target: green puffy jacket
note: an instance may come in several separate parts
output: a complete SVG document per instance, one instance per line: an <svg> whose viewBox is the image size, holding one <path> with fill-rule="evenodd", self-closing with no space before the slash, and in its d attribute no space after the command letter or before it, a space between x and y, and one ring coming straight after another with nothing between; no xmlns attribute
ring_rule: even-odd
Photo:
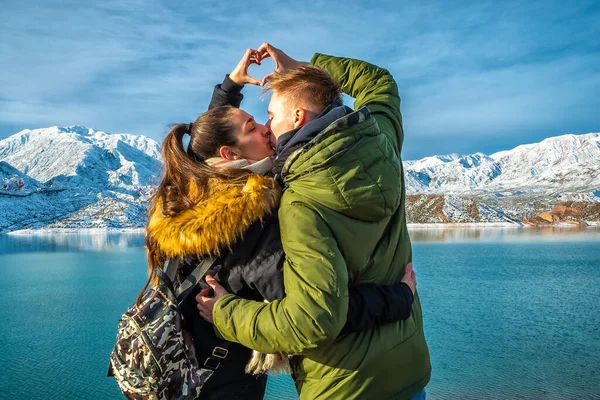
<svg viewBox="0 0 600 400"><path fill-rule="evenodd" d="M363 332L337 337L345 322L348 305L348 284L363 282L387 284L400 282L406 265L412 258L410 240L406 225L404 178L400 156L403 134L397 85L388 71L362 61L316 54L310 63L326 70L347 94L355 98L355 112L345 116L318 134L309 145L291 155L284 166L284 183L288 186L282 197L279 212L283 245L287 259L284 268L285 299L266 304L247 300L229 294L216 301L213 316L216 330L225 339L235 341L264 353L299 354L292 362L296 386L302 399L373 399L408 398L427 385L431 370L428 349L423 330L420 300L416 295L410 319Z"/></svg>

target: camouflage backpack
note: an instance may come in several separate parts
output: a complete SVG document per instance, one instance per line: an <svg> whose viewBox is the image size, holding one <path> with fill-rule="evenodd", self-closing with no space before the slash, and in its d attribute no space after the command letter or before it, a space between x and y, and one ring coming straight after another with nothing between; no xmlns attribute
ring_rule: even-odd
<svg viewBox="0 0 600 400"><path fill-rule="evenodd" d="M182 329L182 319L179 306L214 262L211 258L204 259L177 289L173 284L179 262L179 257L170 262L167 271L156 270L160 283L144 292L140 301L128 309L118 323L117 342L110 356L109 376L114 376L122 393L129 399L193 399L199 396L201 389L227 353L227 348L217 347L201 368L196 357L191 335Z"/></svg>

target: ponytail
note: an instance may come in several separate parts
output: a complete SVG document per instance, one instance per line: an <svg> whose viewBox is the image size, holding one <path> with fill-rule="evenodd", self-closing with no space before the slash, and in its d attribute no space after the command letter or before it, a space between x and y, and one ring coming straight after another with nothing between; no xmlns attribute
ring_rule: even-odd
<svg viewBox="0 0 600 400"><path fill-rule="evenodd" d="M172 127L163 142L161 150L164 167L161 181L152 197L149 212L150 216L158 212L157 207L161 207L160 212L166 217L174 217L209 197L209 179L219 179L242 184L246 182L251 172L246 170L226 169L214 169L206 164L204 160L218 155L219 148L224 145L236 145L235 128L229 119L229 113L232 108L227 106L214 108L204 113L194 122L190 124L177 124ZM147 249L148 271L148 282L138 297L138 305L146 288L153 282L154 285L158 283L158 278L155 272L156 268L163 268L167 258L157 243L146 230L145 240ZM186 133L190 133L190 143L186 152L183 145L183 138ZM190 197L190 186L193 182L195 189L194 197Z"/></svg>

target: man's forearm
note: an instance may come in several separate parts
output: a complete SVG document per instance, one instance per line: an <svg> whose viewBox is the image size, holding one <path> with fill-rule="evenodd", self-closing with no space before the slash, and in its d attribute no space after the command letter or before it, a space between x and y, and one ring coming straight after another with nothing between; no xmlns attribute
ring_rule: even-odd
<svg viewBox="0 0 600 400"><path fill-rule="evenodd" d="M233 295L227 295L217 301L213 313L213 320L217 333L226 340L236 342L263 353L280 354L300 354L315 347L328 344L335 340L344 325L348 304L346 299L327 299L328 304L339 300L339 304L318 305L319 312L311 312L306 310L316 310L315 304L308 305L295 303L293 296L288 294L287 298L267 304L244 299ZM337 313L331 313L325 310L334 308L341 311ZM313 300L309 298L309 302L318 303L324 299L322 298ZM311 296L305 292L302 296Z"/></svg>
<svg viewBox="0 0 600 400"><path fill-rule="evenodd" d="M388 137L397 150L398 155L400 155L404 134L402 127L402 118L400 112L400 99L397 85L392 75L385 69L361 60L331 56L317 53L312 58L310 64L325 70L341 88L343 92L355 98L354 108L358 109L363 106L367 106L372 115L377 119L381 129Z"/></svg>

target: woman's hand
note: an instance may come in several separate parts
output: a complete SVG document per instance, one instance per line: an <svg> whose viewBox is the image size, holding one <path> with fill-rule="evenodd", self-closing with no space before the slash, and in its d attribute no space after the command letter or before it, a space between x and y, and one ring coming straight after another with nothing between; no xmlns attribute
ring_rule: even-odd
<svg viewBox="0 0 600 400"><path fill-rule="evenodd" d="M229 78L235 83L242 86L246 84L253 84L259 86L263 85L261 81L254 78L248 73L248 69L250 65L255 64L260 65L260 60L257 51L250 48L248 48L240 61L233 71L229 74Z"/></svg>
<svg viewBox="0 0 600 400"><path fill-rule="evenodd" d="M416 280L416 274L413 270L413 266L412 263L408 263L405 269L405 273L401 281L402 282L406 283L410 288L413 294L414 295L416 288L417 283Z"/></svg>
<svg viewBox="0 0 600 400"><path fill-rule="evenodd" d="M195 298L197 302L197 307L203 319L204 319L208 322L213 323L212 314L214 305L219 298L228 293L212 276L208 275L206 277L206 282L214 292L214 296L210 297L209 295L211 289L207 288L201 290L199 294Z"/></svg>

